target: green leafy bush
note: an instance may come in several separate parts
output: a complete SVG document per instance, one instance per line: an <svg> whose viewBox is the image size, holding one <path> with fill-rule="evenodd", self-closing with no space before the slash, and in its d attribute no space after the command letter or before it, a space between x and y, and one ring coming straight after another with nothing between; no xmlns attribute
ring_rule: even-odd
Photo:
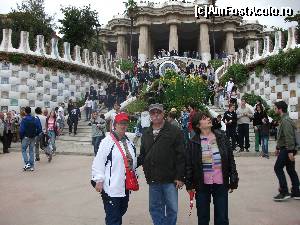
<svg viewBox="0 0 300 225"><path fill-rule="evenodd" d="M160 78L160 81L163 87L163 89L160 94L156 94L154 97L154 101L163 103L166 111L170 111L173 107L180 110L189 103L193 102L198 105L199 109L204 103L207 96L208 91L208 87L207 82L200 77L190 77L184 78L174 71L170 70L166 72L165 76Z"/></svg>
<svg viewBox="0 0 300 225"><path fill-rule="evenodd" d="M255 68L255 73L256 77L259 77L261 75L263 68L263 66L261 65L257 65Z"/></svg>
<svg viewBox="0 0 300 225"><path fill-rule="evenodd" d="M267 113L269 117L270 117L274 120L279 121L280 119L280 115L276 114L274 110L275 109L269 109Z"/></svg>
<svg viewBox="0 0 300 225"><path fill-rule="evenodd" d="M277 76L280 75L295 74L297 70L297 68L300 63L300 48L296 48L294 49L290 49L286 52L281 51L277 54L273 56L268 57L266 64L266 68L268 72Z"/></svg>
<svg viewBox="0 0 300 225"><path fill-rule="evenodd" d="M220 59L212 59L214 60L210 60L208 63L210 66L214 68L214 70L216 70L221 66L223 65L223 61Z"/></svg>
<svg viewBox="0 0 300 225"><path fill-rule="evenodd" d="M0 52L0 61L8 61L16 65L24 64L24 65L28 64L33 65L45 67L49 68L53 70L58 70L78 73L80 74L84 74L91 77L95 78L99 76L103 77L103 74L108 80L108 78L112 79L116 79L114 77L110 76L106 73L101 72L92 68L90 68L83 66L74 64L70 62L66 62L41 56L30 55L19 53L4 52Z"/></svg>
<svg viewBox="0 0 300 225"><path fill-rule="evenodd" d="M253 94L245 93L242 98L245 99L248 104L252 106L255 106L256 102L259 100L261 101L265 109L268 110L270 108L266 101L263 99L261 98L263 97Z"/></svg>
<svg viewBox="0 0 300 225"><path fill-rule="evenodd" d="M241 87L245 85L246 84L249 77L249 73L247 68L245 65L241 64L234 64L230 66L227 71L219 80L219 82L223 85L225 85L227 81L231 78L232 78L236 86Z"/></svg>
<svg viewBox="0 0 300 225"><path fill-rule="evenodd" d="M117 63L116 64L118 68L120 65L120 68L123 72L127 72L128 70L133 71L134 67L134 63L132 61L124 59L117 61Z"/></svg>
<svg viewBox="0 0 300 225"><path fill-rule="evenodd" d="M138 112L143 112L145 108L148 108L148 104L144 99L138 98L137 100L129 104L126 108L127 113L132 115L133 114L137 113Z"/></svg>

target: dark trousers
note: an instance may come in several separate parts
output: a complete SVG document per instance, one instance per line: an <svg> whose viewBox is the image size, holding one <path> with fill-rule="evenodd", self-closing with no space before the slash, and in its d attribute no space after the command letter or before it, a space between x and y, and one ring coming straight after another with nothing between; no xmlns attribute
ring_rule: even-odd
<svg viewBox="0 0 300 225"><path fill-rule="evenodd" d="M214 211L214 224L217 225L229 225L228 212L228 189L223 185L217 184L214 184L210 185L204 185L203 189L199 190L201 191L196 191L196 202L198 221L198 225L209 225L210 219L210 208L211 196L213 197Z"/></svg>
<svg viewBox="0 0 300 225"><path fill-rule="evenodd" d="M281 148L275 164L274 166L274 170L278 179L279 183L280 191L282 193L287 193L289 192L288 188L285 174L283 169L285 166L287 172L290 177L292 185L292 192L295 193L299 192L299 179L297 173L295 169L295 161L292 161L289 159L287 150L283 148L282 150Z"/></svg>
<svg viewBox="0 0 300 225"><path fill-rule="evenodd" d="M104 136L100 136L92 137L92 144L94 148L94 153L96 157L99 147L99 146L101 142L105 137L105 134Z"/></svg>
<svg viewBox="0 0 300 225"><path fill-rule="evenodd" d="M9 130L8 133L5 133L4 131L2 139L3 147L3 153L7 153L9 152L8 148L9 150L12 140L12 134Z"/></svg>
<svg viewBox="0 0 300 225"><path fill-rule="evenodd" d="M229 138L232 150L235 150L236 146L236 126L226 126L226 136Z"/></svg>
<svg viewBox="0 0 300 225"><path fill-rule="evenodd" d="M249 141L249 124L239 124L238 127L238 135L239 145L241 149L245 149L243 148L249 149L250 146Z"/></svg>
<svg viewBox="0 0 300 225"><path fill-rule="evenodd" d="M124 197L111 197L107 195L103 190L101 194L102 198L105 212L106 215L105 220L105 224L108 225L121 225L122 223L122 218L123 216L126 212L128 207L129 197L129 193L130 192L126 191L126 196Z"/></svg>
<svg viewBox="0 0 300 225"><path fill-rule="evenodd" d="M77 130L78 120L72 120L71 118L69 126L69 133L72 133L73 125L74 127L74 134L77 134Z"/></svg>

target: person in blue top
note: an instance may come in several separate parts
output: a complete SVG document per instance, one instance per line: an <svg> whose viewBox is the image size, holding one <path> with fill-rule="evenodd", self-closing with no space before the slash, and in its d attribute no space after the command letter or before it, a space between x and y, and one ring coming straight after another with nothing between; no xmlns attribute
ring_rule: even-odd
<svg viewBox="0 0 300 225"><path fill-rule="evenodd" d="M42 129L41 122L36 118L31 115L31 108L26 106L25 111L25 116L22 120L20 125L20 129L19 131L21 140L22 154L25 166L24 164L23 171L31 170L29 171L34 171L34 157L35 137L38 136L42 131ZM28 161L27 149L29 146L29 159Z"/></svg>

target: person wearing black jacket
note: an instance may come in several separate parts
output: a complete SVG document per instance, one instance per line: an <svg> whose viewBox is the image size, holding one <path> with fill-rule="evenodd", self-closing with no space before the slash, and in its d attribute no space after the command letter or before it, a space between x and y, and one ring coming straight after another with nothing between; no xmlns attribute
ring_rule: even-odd
<svg viewBox="0 0 300 225"><path fill-rule="evenodd" d="M237 115L235 111L235 107L233 104L229 104L229 108L228 111L225 112L223 117L223 121L226 125L226 136L231 140L230 142L230 146L231 146L233 151L235 151L236 145L237 136L236 132L237 124Z"/></svg>
<svg viewBox="0 0 300 225"><path fill-rule="evenodd" d="M213 130L217 129L221 130L222 126L221 121L222 123L222 115L218 115L217 117L212 119L212 125L213 123L212 129L215 129Z"/></svg>
<svg viewBox="0 0 300 225"><path fill-rule="evenodd" d="M74 105L72 109L70 110L69 115L69 135L71 135L73 128L74 125L74 137L77 133L77 128L78 122L81 117L81 113L79 108L78 107L76 102L74 102Z"/></svg>
<svg viewBox="0 0 300 225"><path fill-rule="evenodd" d="M147 183L149 184L149 209L154 225L166 224L171 225L176 225L178 208L178 189L182 188L184 179L185 163L184 145L183 136L179 128L172 125L164 119L163 105L156 103L149 106L149 111L152 122L151 126L144 131L141 140L140 154L138 157L138 166L142 165Z"/></svg>
<svg viewBox="0 0 300 225"><path fill-rule="evenodd" d="M267 117L266 111L265 113L261 104L257 104L255 110L255 112L253 116L253 125L255 133L255 151L258 152L259 152L259 146L261 143L261 130L260 132L261 127L263 124L263 119Z"/></svg>
<svg viewBox="0 0 300 225"><path fill-rule="evenodd" d="M211 196L213 197L214 207L214 223L217 225L229 225L228 212L228 190L230 193L235 189L237 189L239 180L232 149L224 132L220 130L213 130L210 116L205 113L201 112L194 115L192 123L193 128L196 134L188 143L186 153L186 181L185 179L186 188L189 193L196 191L196 202L198 221L198 225L209 225L210 219L210 203Z"/></svg>

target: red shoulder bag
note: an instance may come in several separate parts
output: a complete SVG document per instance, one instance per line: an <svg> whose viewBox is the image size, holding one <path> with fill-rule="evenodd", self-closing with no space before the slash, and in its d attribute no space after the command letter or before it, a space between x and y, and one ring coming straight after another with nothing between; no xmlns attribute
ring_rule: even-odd
<svg viewBox="0 0 300 225"><path fill-rule="evenodd" d="M123 158L126 171L126 177L125 184L126 190L134 191L138 191L139 190L139 186L138 181L136 177L135 172L128 167L128 162L126 157L121 147L119 142L112 133L110 134L113 140L116 144L119 150L122 155Z"/></svg>

